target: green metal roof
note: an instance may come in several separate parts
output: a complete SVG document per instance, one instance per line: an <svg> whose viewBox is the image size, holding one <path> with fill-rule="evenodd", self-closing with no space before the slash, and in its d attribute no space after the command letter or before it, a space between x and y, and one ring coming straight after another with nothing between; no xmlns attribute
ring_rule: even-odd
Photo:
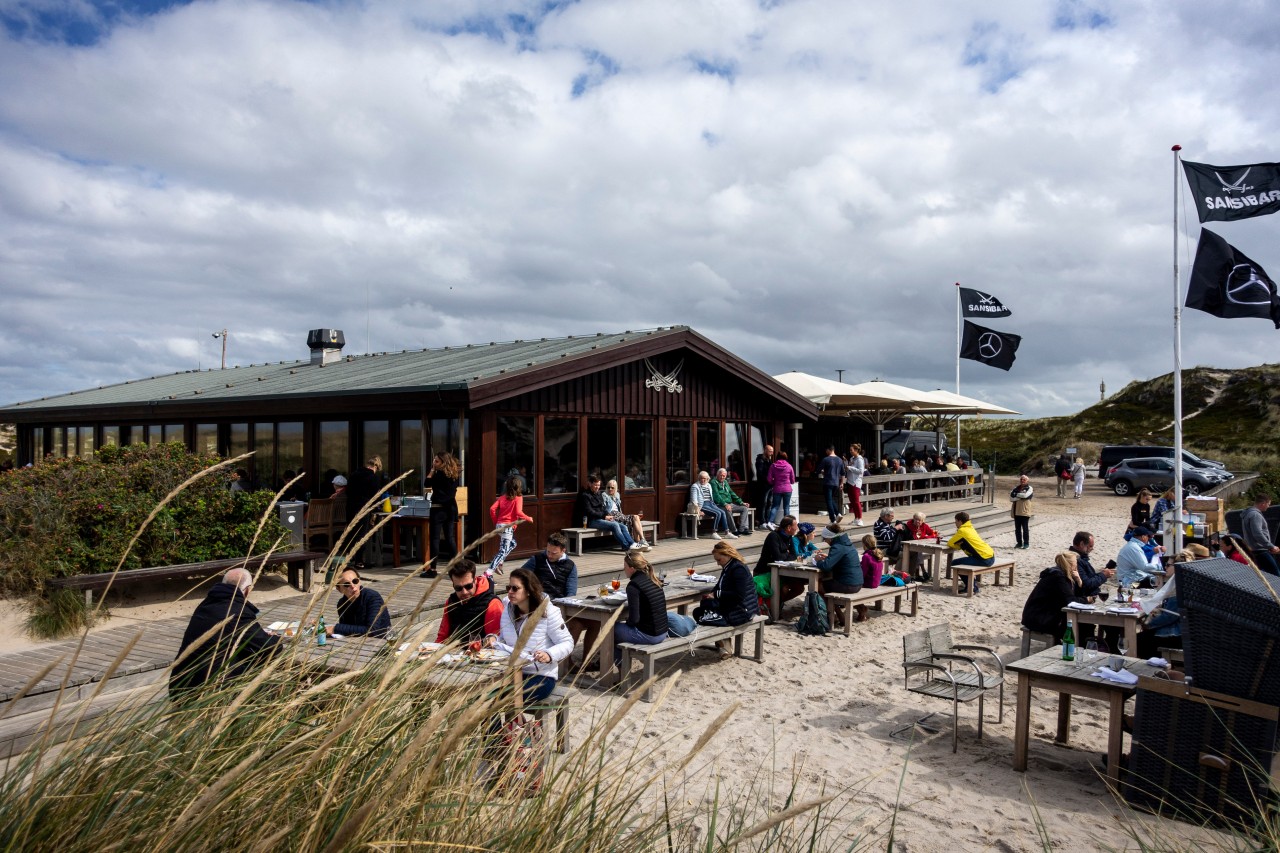
<svg viewBox="0 0 1280 853"><path fill-rule="evenodd" d="M0 409L0 415L76 408L232 400L273 399L402 391L465 391L477 385L524 370L544 368L563 359L597 353L649 337L688 331L686 326L537 340L525 340L348 356L327 365L312 365L309 360L181 372L32 400Z"/></svg>

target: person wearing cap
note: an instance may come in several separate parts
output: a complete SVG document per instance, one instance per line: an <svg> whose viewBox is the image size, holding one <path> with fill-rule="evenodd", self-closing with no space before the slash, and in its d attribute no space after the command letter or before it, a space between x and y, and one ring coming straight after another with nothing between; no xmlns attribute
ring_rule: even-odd
<svg viewBox="0 0 1280 853"><path fill-rule="evenodd" d="M333 478L332 482L333 490L331 497L345 496L348 481L345 476L339 474Z"/></svg>
<svg viewBox="0 0 1280 853"><path fill-rule="evenodd" d="M863 573L857 548L838 523L833 523L820 530L821 537L828 545L828 549L820 564L822 569L820 585L822 593L858 593L863 587ZM857 605L856 622L866 621L866 605ZM839 609L833 612L833 625L843 628Z"/></svg>
<svg viewBox="0 0 1280 853"><path fill-rule="evenodd" d="M815 526L807 522L802 522L797 525L796 533L792 536L793 548L799 561L815 557L818 553L818 547L814 542Z"/></svg>
<svg viewBox="0 0 1280 853"><path fill-rule="evenodd" d="M1150 586L1152 575L1149 571L1152 567L1146 552L1146 547L1149 543L1153 534L1151 530L1143 525L1132 529L1131 536L1118 553L1116 570L1118 581L1121 586Z"/></svg>

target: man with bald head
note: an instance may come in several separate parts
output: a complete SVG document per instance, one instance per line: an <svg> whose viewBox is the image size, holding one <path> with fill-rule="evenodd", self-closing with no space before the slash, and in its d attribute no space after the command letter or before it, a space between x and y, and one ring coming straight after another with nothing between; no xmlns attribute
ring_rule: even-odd
<svg viewBox="0 0 1280 853"><path fill-rule="evenodd" d="M233 678L264 662L278 649L280 639L266 632L257 622L258 608L249 602L248 597L253 585L253 573L241 567L227 572L219 583L215 584L194 612L184 635L178 655L170 674L170 698L178 698L219 677Z"/></svg>

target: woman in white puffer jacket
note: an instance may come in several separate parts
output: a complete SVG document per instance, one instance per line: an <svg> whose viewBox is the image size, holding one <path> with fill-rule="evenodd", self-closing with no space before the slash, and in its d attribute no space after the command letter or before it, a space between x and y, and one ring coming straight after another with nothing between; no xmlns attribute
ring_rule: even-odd
<svg viewBox="0 0 1280 853"><path fill-rule="evenodd" d="M544 612L535 626L522 652L522 657L529 662L522 668L524 703L536 703L545 698L555 687L558 674L558 664L572 653L574 641L566 626L561 611L547 599ZM514 651L519 636L536 604L546 599L541 583L533 572L525 569L517 569L510 572L507 597L501 619L499 635L486 637L486 645L510 653Z"/></svg>

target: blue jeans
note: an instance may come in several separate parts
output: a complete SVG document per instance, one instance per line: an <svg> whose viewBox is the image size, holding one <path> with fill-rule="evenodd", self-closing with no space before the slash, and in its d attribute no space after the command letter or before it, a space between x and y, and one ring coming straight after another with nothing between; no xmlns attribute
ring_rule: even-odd
<svg viewBox="0 0 1280 853"><path fill-rule="evenodd" d="M713 529L728 531L729 527L728 515L726 511L712 502L708 502L702 503L701 510L711 515L713 519Z"/></svg>
<svg viewBox="0 0 1280 853"><path fill-rule="evenodd" d="M966 556L961 558L954 559L951 564L953 567L958 565L991 567L995 560L994 556L990 558L984 559ZM976 590L979 586L978 578L974 576L974 589Z"/></svg>
<svg viewBox="0 0 1280 853"><path fill-rule="evenodd" d="M622 525L617 522L601 519L589 521L587 526L594 529L609 531L623 548L628 549L634 544L634 540Z"/></svg>
<svg viewBox="0 0 1280 853"><path fill-rule="evenodd" d="M1254 561L1260 570L1271 575L1280 575L1280 568L1275 557L1265 548L1260 548L1253 550Z"/></svg>
<svg viewBox="0 0 1280 853"><path fill-rule="evenodd" d="M629 643L655 645L663 642L668 638L666 634L660 635L649 635L625 623L620 622L614 627L616 643ZM615 665L620 664L622 656L620 648L615 645L614 656Z"/></svg>
<svg viewBox="0 0 1280 853"><path fill-rule="evenodd" d="M523 700L526 705L539 703L547 697L554 689L557 683L555 678L542 675L533 675L527 673L523 675Z"/></svg>
<svg viewBox="0 0 1280 853"><path fill-rule="evenodd" d="M791 492L780 492L774 491L772 497L771 505L768 520L772 523L777 523L778 519L785 515L787 506L790 502Z"/></svg>
<svg viewBox="0 0 1280 853"><path fill-rule="evenodd" d="M841 515L842 502L841 498L842 496L840 486L827 485L825 488L825 495L829 520L834 523L837 517Z"/></svg>

